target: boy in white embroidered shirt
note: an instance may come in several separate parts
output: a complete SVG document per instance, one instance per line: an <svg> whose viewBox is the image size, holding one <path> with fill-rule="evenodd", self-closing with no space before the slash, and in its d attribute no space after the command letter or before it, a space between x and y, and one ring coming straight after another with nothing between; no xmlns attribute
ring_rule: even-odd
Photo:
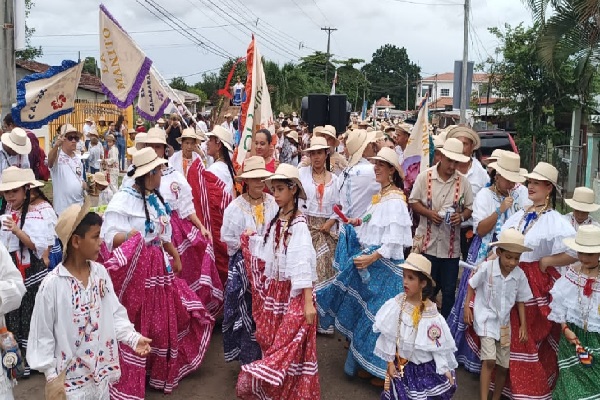
<svg viewBox="0 0 600 400"><path fill-rule="evenodd" d="M509 366L510 354L510 313L513 306L517 304L520 323L519 338L523 343L527 341L527 329L525 311L525 302L533 297L525 274L518 266L521 254L532 250L524 246L524 236L514 228L504 230L500 235L499 241L490 243L490 247L496 247L497 258L483 263L470 279L467 296L464 307L464 319L467 324L474 324L474 330L481 340L480 356L482 363L480 379L480 396L481 400L487 400L492 373L495 364L496 370L495 389L493 395L493 400L499 400L505 383ZM474 313L469 306L475 292Z"/></svg>
<svg viewBox="0 0 600 400"><path fill-rule="evenodd" d="M91 261L97 259L100 247L100 231L102 219L99 215L89 212L89 199L82 205L72 205L60 215L56 228L57 234L64 246L63 262L46 276L38 292L32 318L29 339L31 351L27 353L27 360L32 368L43 372L46 377L46 398L80 399L85 397L101 400L109 400L109 385L121 377L118 349L119 342L134 349L137 355L143 357L149 354L151 340L137 333L128 318L126 309L120 304L107 271L101 264Z"/></svg>

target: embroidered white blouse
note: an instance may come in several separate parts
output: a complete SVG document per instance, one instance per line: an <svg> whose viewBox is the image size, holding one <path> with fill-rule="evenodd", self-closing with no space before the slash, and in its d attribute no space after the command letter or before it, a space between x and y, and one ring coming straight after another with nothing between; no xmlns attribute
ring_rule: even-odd
<svg viewBox="0 0 600 400"><path fill-rule="evenodd" d="M495 212L502 202L502 198L499 196L489 188L484 188L476 195L473 205L473 215L472 213L474 231L476 232L479 223L487 218ZM506 212L499 217L503 222L519 210L526 208L532 204L527 195L523 196L520 190L515 190L513 197L514 201L512 207L506 210ZM492 229L487 235L493 234L494 230Z"/></svg>
<svg viewBox="0 0 600 400"><path fill-rule="evenodd" d="M182 151L177 151L169 158L168 162L168 166L173 168L177 171L181 173L182 175L187 176L187 171L184 171L183 164L183 155ZM195 152L192 152L192 158L189 162L187 167L189 168L196 159L200 158L199 154Z"/></svg>
<svg viewBox="0 0 600 400"><path fill-rule="evenodd" d="M600 227L600 223L596 222L590 215L583 223L579 224L573 215L573 211L563 216L573 227L577 231L580 226L587 225L593 225L599 227Z"/></svg>
<svg viewBox="0 0 600 400"><path fill-rule="evenodd" d="M177 211L180 218L184 219L195 213L192 191L191 187L187 181L183 174L171 167L165 167L162 172L161 184L159 190L164 199L169 205L173 211Z"/></svg>
<svg viewBox="0 0 600 400"><path fill-rule="evenodd" d="M225 185L225 189L228 193L233 194L234 183L229 170L227 164L222 161L216 161L210 165L206 170L212 173L222 181Z"/></svg>
<svg viewBox="0 0 600 400"><path fill-rule="evenodd" d="M356 165L346 168L339 176L337 182L337 190L339 193L339 198L343 213L349 218L359 218L364 216L371 203L372 196L378 193L381 187L379 183L376 182L373 164L363 157Z"/></svg>
<svg viewBox="0 0 600 400"><path fill-rule="evenodd" d="M122 342L134 350L141 335L136 332L133 324L129 321L126 309L121 305L115 293L108 273L102 265L90 261L90 275L87 287L80 281L73 277L61 263L44 279L38 291L31 321L31 327L28 342L27 360L31 368L44 373L47 380L52 380L67 367L65 388L68 399L109 399L108 386L119 379L121 374L118 351L118 342Z"/></svg>
<svg viewBox="0 0 600 400"><path fill-rule="evenodd" d="M337 189L337 180L339 179L335 174L331 174L332 180L324 185L324 193L320 200L317 185L313 179L311 166L299 168L299 177L308 199L299 201L299 205L302 212L309 216L337 219L337 215L333 211L333 206L339 203L339 193Z"/></svg>

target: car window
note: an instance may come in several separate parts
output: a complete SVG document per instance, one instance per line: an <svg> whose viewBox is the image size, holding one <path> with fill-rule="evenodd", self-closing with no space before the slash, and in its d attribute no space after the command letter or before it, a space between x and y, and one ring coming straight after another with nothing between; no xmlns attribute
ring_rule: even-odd
<svg viewBox="0 0 600 400"><path fill-rule="evenodd" d="M513 151L512 147L508 138L509 137L481 137L481 145L480 149L483 157L487 157L491 155L492 152L496 149L500 149L509 151Z"/></svg>

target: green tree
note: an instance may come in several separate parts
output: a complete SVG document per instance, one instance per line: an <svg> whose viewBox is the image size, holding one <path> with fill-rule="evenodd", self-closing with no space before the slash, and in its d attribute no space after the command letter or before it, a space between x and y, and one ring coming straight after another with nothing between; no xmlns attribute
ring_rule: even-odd
<svg viewBox="0 0 600 400"><path fill-rule="evenodd" d="M216 73L212 72L213 73L204 73L202 76L202 80L194 85L194 87L201 90L205 93L212 104L217 104L218 100L218 96L217 91L221 88L219 82L219 77Z"/></svg>
<svg viewBox="0 0 600 400"><path fill-rule="evenodd" d="M409 95L408 103L410 107L416 103L416 92L410 88L420 79L420 67L410 61L405 47L400 48L394 45L387 44L377 49L373 54L371 62L362 67L362 72L366 74L366 78L370 83L370 96L369 100L373 101L388 95L397 108L402 109L406 102L407 77L408 77Z"/></svg>
<svg viewBox="0 0 600 400"><path fill-rule="evenodd" d="M16 57L20 59L29 60L33 60L42 56L43 52L41 46L37 47L31 46L31 36L36 32L35 28L29 26L26 22L25 33L26 45L26 49L21 51L16 51ZM26 21L29 16L31 10L34 5L33 0L25 0L25 13Z"/></svg>
<svg viewBox="0 0 600 400"><path fill-rule="evenodd" d="M95 57L86 57L84 61L83 68L83 72L85 72L96 76L100 76L100 71L96 60Z"/></svg>
<svg viewBox="0 0 600 400"><path fill-rule="evenodd" d="M337 69L338 77L336 87L336 94L346 94L349 102L353 104L354 110L358 110L361 108L363 97L368 96L368 83L363 73L354 66L365 62L361 59L352 58L344 61L332 60L333 63L337 65Z"/></svg>
<svg viewBox="0 0 600 400"><path fill-rule="evenodd" d="M247 75L246 61L241 61L236 65L235 69L230 85L233 86L236 82L237 77L240 77L242 83L245 83ZM231 59L226 61L222 66L219 72L219 77L220 87L219 89L223 88L227 80L228 75L235 61Z"/></svg>
<svg viewBox="0 0 600 400"><path fill-rule="evenodd" d="M169 84L171 88L180 90L184 91L188 91L188 85L183 77L174 77Z"/></svg>

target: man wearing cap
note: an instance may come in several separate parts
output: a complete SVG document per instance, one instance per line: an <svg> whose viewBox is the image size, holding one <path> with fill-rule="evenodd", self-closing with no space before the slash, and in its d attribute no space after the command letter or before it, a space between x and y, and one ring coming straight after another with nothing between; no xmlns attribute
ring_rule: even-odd
<svg viewBox="0 0 600 400"><path fill-rule="evenodd" d="M376 181L373 163L369 162L368 158L376 156L375 133L362 130L355 130L350 132L346 141L346 147L350 157L348 162L348 166L337 179L337 187L339 194L343 213L349 218L362 218L371 204L372 197L378 193L381 188L380 184Z"/></svg>
<svg viewBox="0 0 600 400"><path fill-rule="evenodd" d="M83 165L80 159L76 154L76 149L77 143L83 135L70 124L66 124L61 127L61 131L48 155L48 166L50 169L53 185L53 205L56 212L59 216L66 208L74 204L83 204L84 198L84 192L87 188Z"/></svg>
<svg viewBox="0 0 600 400"><path fill-rule="evenodd" d="M235 135L235 129L233 126L233 118L232 114L228 112L224 115L225 119L221 126L230 131L232 135Z"/></svg>
<svg viewBox="0 0 600 400"><path fill-rule="evenodd" d="M458 265L460 258L460 224L471 217L473 206L473 194L471 186L465 176L456 170L459 162L468 162L469 158L463 154L463 145L457 138L450 138L444 143L444 147L440 150L442 155L440 162L432 167L420 172L415 181L410 197L409 202L413 209L420 217L414 240L413 251L419 252L426 256L432 263L432 274L436 284L433 301L440 289L442 292L442 314L445 318L449 315L455 300L456 283L458 275Z"/></svg>

